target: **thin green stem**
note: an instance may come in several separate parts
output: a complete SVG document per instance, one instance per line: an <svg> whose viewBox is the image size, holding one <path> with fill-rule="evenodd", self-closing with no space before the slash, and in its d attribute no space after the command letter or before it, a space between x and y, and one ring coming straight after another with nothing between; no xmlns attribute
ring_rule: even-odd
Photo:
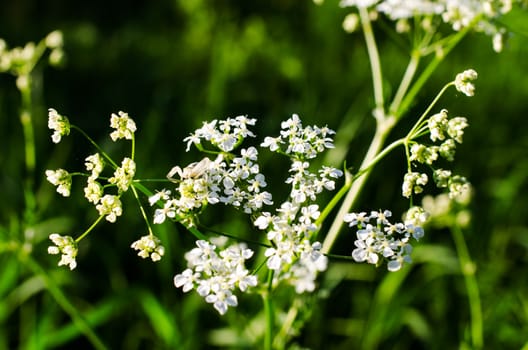
<svg viewBox="0 0 528 350"><path fill-rule="evenodd" d="M396 114L403 99L408 90L419 64L421 56L419 51L416 50L411 53L411 57L398 89L390 106L389 111L390 116Z"/></svg>
<svg viewBox="0 0 528 350"><path fill-rule="evenodd" d="M147 216L142 204L140 200L136 189L134 186L130 186L131 189L137 202L140 209L140 211L145 222L150 236L153 236L153 231L151 227L150 223Z"/></svg>
<svg viewBox="0 0 528 350"><path fill-rule="evenodd" d="M91 232L104 217L104 215L100 215L95 221L86 231L77 238L75 240L76 243L80 242L87 234Z"/></svg>
<svg viewBox="0 0 528 350"><path fill-rule="evenodd" d="M273 277L273 270L269 269L268 272L268 276L267 280L268 286L267 290L262 292L263 303L266 320L266 326L264 338L264 350L271 350L273 343L274 319L274 309L271 296L272 291Z"/></svg>
<svg viewBox="0 0 528 350"><path fill-rule="evenodd" d="M363 7L359 7L359 11L366 45L370 63L376 109L375 117L384 117L384 107L383 86L382 73L379 54L373 30L367 9Z"/></svg>
<svg viewBox="0 0 528 350"><path fill-rule="evenodd" d="M474 349L482 349L483 345L483 321L482 316L480 294L477 280L475 275L476 267L474 262L472 262L461 228L457 225L453 225L451 232L459 260L461 272L464 278L469 303L471 323L470 323L472 343Z"/></svg>
<svg viewBox="0 0 528 350"><path fill-rule="evenodd" d="M106 159L111 163L114 168L118 168L119 167L97 143L87 134L80 128L73 124L70 125L71 129L75 129L76 130L80 133L98 150L103 156Z"/></svg>
<svg viewBox="0 0 528 350"><path fill-rule="evenodd" d="M431 111L438 101L443 95L447 89L453 85L454 85L454 81L452 81L444 86L429 105L422 115L420 117L408 134L406 138L407 142L416 136L416 130L420 128L422 125L422 123Z"/></svg>
<svg viewBox="0 0 528 350"><path fill-rule="evenodd" d="M432 74L443 60L450 52L463 38L473 26L475 24L480 20L480 16L477 16L471 23L471 24L459 31L446 46L442 48L442 53L437 55L432 59L413 85L401 103L399 109L393 114L399 119L408 109L418 93L419 93Z"/></svg>

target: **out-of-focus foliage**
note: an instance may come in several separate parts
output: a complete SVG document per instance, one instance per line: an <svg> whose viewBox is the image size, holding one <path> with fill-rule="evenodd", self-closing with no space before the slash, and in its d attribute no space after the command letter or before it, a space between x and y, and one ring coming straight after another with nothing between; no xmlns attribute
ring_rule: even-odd
<svg viewBox="0 0 528 350"><path fill-rule="evenodd" d="M0 204L1 236L15 239L29 233L36 236L30 261L22 265L7 245L0 247L0 349L25 348L29 349L86 347L88 337L82 326L85 319L109 348L197 349L218 346L242 348L259 332L260 323L248 323L261 307L258 296L247 296L235 312L220 318L195 295L184 295L172 285L173 275L183 270L183 253L191 247L193 238L175 225L166 224L155 228L168 247L165 258L157 265L140 260L128 246L145 230L138 212L127 211L118 223L101 225L81 247L76 271L56 268L56 260L46 254L48 233L82 231L96 214L83 202L55 197L54 188L45 182L44 170L68 163L81 164L90 146L80 138L64 140L67 147L55 148L50 142L45 111L50 107L58 108L103 144L108 143L108 118L113 111L126 110L138 123L136 161L143 177L162 178L174 164L184 164L196 158L196 153L186 154L182 139L205 120L245 114L258 119L258 134L278 132L280 121L297 112L308 124L327 124L337 132L337 146L327 158L337 168L345 159L348 166L357 167L373 131L371 86L368 59L360 34L345 34L340 25L346 13L332 0L317 6L309 1L278 0L266 1L61 1L5 0L0 6L0 36L13 46L40 39L55 28L64 31L66 60L61 68L36 67L34 96L36 111L38 217L44 219L27 232L22 232L22 132L18 118L19 97L12 77L0 74L0 137L3 141L0 157ZM406 118L415 118L436 92L457 73L471 67L479 72L476 96L470 100L451 92L444 100L452 113L468 117L471 126L457 155L457 171L473 182L472 224L463 232L476 267L482 302L485 348L517 349L528 343L528 224L526 212L528 187L528 103L528 13L518 9L502 20L512 31L503 52L496 55L487 36L472 34L446 59L418 97ZM468 302L451 236L445 231L431 229L414 253L414 265L395 274L353 263L331 262L329 271L322 277L319 298L299 318L307 320L295 340L300 346L315 349L385 348L400 349L416 348L439 349L457 348L468 339ZM362 195L362 208L375 209L400 202L401 160L394 156L377 166ZM406 51L392 42L385 31L379 31L380 51L389 78L401 76L407 60ZM250 229L248 223L230 215L207 218L211 222L223 221L223 231ZM336 253L350 254L353 239L341 238L335 246ZM355 135L351 144L340 142L340 134ZM269 175L273 186L275 164L267 163ZM243 333L237 334L234 325L248 324ZM77 311L67 312L69 302Z"/></svg>

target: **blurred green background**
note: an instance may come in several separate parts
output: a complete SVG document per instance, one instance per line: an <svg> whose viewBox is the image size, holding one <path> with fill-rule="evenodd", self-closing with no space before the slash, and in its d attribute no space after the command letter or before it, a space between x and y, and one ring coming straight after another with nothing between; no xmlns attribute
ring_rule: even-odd
<svg viewBox="0 0 528 350"><path fill-rule="evenodd" d="M61 68L38 66L35 75L37 165L38 223L33 229L33 257L110 349L178 349L243 348L252 333L236 334L232 325L248 323L262 306L258 296L241 296L239 307L222 318L198 296L175 289L171 278L184 268L183 253L192 247L193 237L172 223L155 227L167 248L167 255L158 265L139 259L128 246L147 231L131 198L118 224L101 224L81 245L76 271L56 267L56 257L46 255L49 232L77 235L90 225L97 213L83 200L81 186L74 187L71 198L61 198L45 180L44 171L50 168L81 169L85 157L94 150L77 134L53 146L47 127L47 108L54 107L119 158L128 148L109 142L109 114L122 110L128 112L138 125L136 158L139 178L161 178L176 164L184 165L201 157L197 151L186 153L182 139L204 121L245 114L258 119L256 130L260 137L277 134L282 120L297 112L306 124L326 125L337 131L336 149L325 160L334 166L358 167L375 128L370 114L373 104L368 59L361 34L345 34L340 25L347 12L331 0L318 7L310 1L279 0L259 1L214 1L194 0L125 1L4 0L0 5L0 36L12 47L39 40L55 29L64 31L66 60ZM493 52L489 36L470 33L435 73L392 138L401 136L444 84L467 67L479 72L476 95L469 99L450 90L437 106L469 119L470 125L458 150L453 170L467 177L474 187L472 224L464 233L480 287L485 349L520 349L528 343L528 213L526 196L528 192L528 13L518 9L502 20L513 31L501 54ZM298 346L316 349L347 349L364 347L391 349L451 349L469 341L469 305L450 233L445 230L428 230L411 268L394 274L368 266L336 261L321 280L322 290L301 317L307 322L293 339ZM43 277L20 262L15 253L0 253L0 349L87 348L92 346L47 288ZM18 118L20 99L13 77L0 74L0 138L4 141L0 157L0 217L3 237L22 240L27 231L23 224L24 199L20 179L24 177L22 131ZM377 166L362 195L358 210L389 208L400 214L407 204L399 194L405 162L399 151ZM396 89L409 55L380 29L377 33L387 86ZM210 211L209 223L223 222L222 229L250 237L253 232L246 218L225 210ZM272 194L282 180L270 156L263 154L263 171L269 175ZM336 254L350 254L354 237L343 235L334 248Z"/></svg>

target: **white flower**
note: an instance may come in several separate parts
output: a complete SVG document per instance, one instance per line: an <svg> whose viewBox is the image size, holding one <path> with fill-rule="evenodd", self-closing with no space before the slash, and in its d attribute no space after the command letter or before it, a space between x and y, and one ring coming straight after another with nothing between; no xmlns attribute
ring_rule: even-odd
<svg viewBox="0 0 528 350"><path fill-rule="evenodd" d="M51 233L49 239L53 242L54 246L48 246L48 253L54 255L58 254L62 254L61 259L58 264L59 266L66 265L72 270L76 268L77 264L75 259L78 251L77 244L74 239L70 236L62 236L56 233Z"/></svg>
<svg viewBox="0 0 528 350"><path fill-rule="evenodd" d="M456 75L455 82L455 86L457 90L463 93L467 96L474 96L475 87L472 81L476 80L478 76L477 71L470 69Z"/></svg>
<svg viewBox="0 0 528 350"><path fill-rule="evenodd" d="M402 185L402 195L408 199L413 193L417 194L423 192L423 186L427 184L428 178L426 174L415 172L409 172L404 175L404 181Z"/></svg>
<svg viewBox="0 0 528 350"><path fill-rule="evenodd" d="M379 0L341 0L339 4L339 6L344 7L368 7L372 6L377 3L378 3Z"/></svg>
<svg viewBox="0 0 528 350"><path fill-rule="evenodd" d="M45 43L48 48L55 49L61 47L63 44L63 36L61 31L57 30L55 30L47 35L45 39Z"/></svg>
<svg viewBox="0 0 528 350"><path fill-rule="evenodd" d="M67 136L70 132L70 124L68 118L59 114L55 109L49 107L48 120L48 128L55 131L52 136L52 141L55 143L59 143L62 136Z"/></svg>
<svg viewBox="0 0 528 350"><path fill-rule="evenodd" d="M207 303L211 303L218 312L222 315L226 313L229 307L234 307L238 305L237 297L233 293L237 288L242 292L247 292L249 287L253 287L257 285L257 279L255 275L250 275L248 270L244 266L246 260L253 256L253 251L249 249L243 244L237 244L229 246L219 252L216 246L204 240L200 240L196 242L196 247L184 255L188 264L188 268L174 277L174 283L177 288L182 287L183 292L187 292L195 288L198 294L203 297Z"/></svg>
<svg viewBox="0 0 528 350"><path fill-rule="evenodd" d="M111 128L116 129L109 135L113 141L124 138L130 140L131 140L136 130L136 126L135 122L131 119L127 113L119 111L117 116L114 112L111 115L110 124Z"/></svg>
<svg viewBox="0 0 528 350"><path fill-rule="evenodd" d="M103 195L103 189L102 185L97 182L96 180L91 177L89 177L87 182L87 186L84 189L85 198L90 202L94 204L97 204Z"/></svg>
<svg viewBox="0 0 528 350"><path fill-rule="evenodd" d="M104 162L103 158L99 153L95 153L95 154L88 156L85 160L85 166L87 170L92 172L91 173L90 178L95 179L97 179L104 167Z"/></svg>
<svg viewBox="0 0 528 350"><path fill-rule="evenodd" d="M55 170L46 170L45 174L49 182L57 187L56 191L65 197L67 197L70 195L71 185L72 181L71 176L66 170L62 169Z"/></svg>
<svg viewBox="0 0 528 350"><path fill-rule="evenodd" d="M136 164L131 158L125 157L122 161L121 166L116 169L113 176L108 181L113 184L116 184L120 193L126 191L130 185L132 181L135 174L136 168Z"/></svg>
<svg viewBox="0 0 528 350"><path fill-rule="evenodd" d="M96 207L100 215L105 215L106 220L112 223L116 221L118 216L122 215L122 205L120 200L118 196L112 195L107 194L100 199L99 203Z"/></svg>
<svg viewBox="0 0 528 350"><path fill-rule="evenodd" d="M159 238L153 235L147 235L140 238L141 239L132 243L131 248L138 250L138 255L143 258L150 257L154 262L159 261L164 254L165 248L161 244L161 242Z"/></svg>

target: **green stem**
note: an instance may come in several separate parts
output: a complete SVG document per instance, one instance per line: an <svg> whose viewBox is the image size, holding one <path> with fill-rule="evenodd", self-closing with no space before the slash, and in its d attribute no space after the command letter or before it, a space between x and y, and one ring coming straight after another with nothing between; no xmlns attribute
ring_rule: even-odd
<svg viewBox="0 0 528 350"><path fill-rule="evenodd" d="M475 24L480 20L480 16L478 16L466 27L465 27L455 35L453 37L451 41L442 49L442 53L437 55L432 59L411 88L408 93L402 101L398 109L394 114L398 119L407 111L410 105L414 100L416 96L421 90L432 74L443 60L450 52L463 38L473 26Z"/></svg>
<svg viewBox="0 0 528 350"><path fill-rule="evenodd" d="M476 268L475 263L471 261L468 249L461 228L455 224L451 230L452 235L455 245L460 265L461 272L463 276L467 292L469 304L471 321L470 322L472 344L474 349L482 349L483 345L483 321L482 316L480 294L477 280L475 274Z"/></svg>
<svg viewBox="0 0 528 350"><path fill-rule="evenodd" d="M421 58L420 53L417 49L411 53L411 57L408 65L404 74L401 82L392 102L389 109L389 114L394 115L396 114L404 97L407 92L418 67Z"/></svg>
<svg viewBox="0 0 528 350"><path fill-rule="evenodd" d="M383 88L382 73L379 55L374 34L367 9L363 7L359 7L359 12L361 19L362 26L370 63L373 83L374 96L376 105L375 114L375 118L384 117L384 105Z"/></svg>
<svg viewBox="0 0 528 350"><path fill-rule="evenodd" d="M273 270L269 269L268 272L268 286L267 290L262 292L263 303L266 320L266 326L264 338L264 350L271 350L273 343L274 316L274 309L271 296L273 279Z"/></svg>
<svg viewBox="0 0 528 350"><path fill-rule="evenodd" d="M355 202L360 192L369 176L372 169L372 162L380 160L379 154L385 140L394 124L393 119L390 117L382 121L378 119L378 122L375 134L363 161L360 168L362 173L356 179L351 186L335 218L323 243L322 252L327 253L329 252L336 240L343 223L343 219Z"/></svg>
<svg viewBox="0 0 528 350"><path fill-rule="evenodd" d="M150 236L153 236L153 231L151 227L150 223L147 216L142 204L139 198L136 188L132 185L130 187L132 191L140 209L140 211L145 222Z"/></svg>
<svg viewBox="0 0 528 350"><path fill-rule="evenodd" d="M118 168L119 167L107 154L93 139L80 128L75 125L71 124L70 126L71 128L76 130L84 136L101 154L101 155L111 163L114 168Z"/></svg>
<svg viewBox="0 0 528 350"><path fill-rule="evenodd" d="M100 215L96 220L86 231L77 238L75 240L76 243L80 242L83 238L95 228L98 223L102 220L105 215Z"/></svg>

